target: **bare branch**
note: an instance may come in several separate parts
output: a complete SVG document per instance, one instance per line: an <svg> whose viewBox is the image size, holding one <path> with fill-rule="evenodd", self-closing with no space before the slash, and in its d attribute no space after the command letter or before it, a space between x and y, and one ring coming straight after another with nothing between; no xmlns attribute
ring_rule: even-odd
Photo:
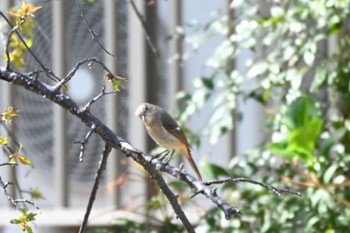
<svg viewBox="0 0 350 233"><path fill-rule="evenodd" d="M211 181L203 182L203 184L209 186L215 184L234 183L243 183L243 182L247 183L251 183L257 185L259 185L270 190L279 196L280 196L283 194L290 194L298 196L301 196L301 193L299 192L294 191L286 189L277 188L269 184L264 183L253 180L249 178L225 178L227 179L215 180Z"/></svg>
<svg viewBox="0 0 350 233"><path fill-rule="evenodd" d="M117 60L117 57L106 49L98 39L98 35L96 33L91 27L88 21L83 12L83 10L80 4L79 0L76 0L77 5L80 11L80 14L84 21L89 31L92 36L92 38L99 46L105 53L112 57L116 60Z"/></svg>
<svg viewBox="0 0 350 233"><path fill-rule="evenodd" d="M0 177L0 186L3 190L6 197L12 204L16 209L20 209L19 205L17 204L22 203L26 203L32 205L35 209L39 209L35 204L34 202L24 199L16 199L12 198L10 194L7 191L7 189L8 185L12 185L12 183L8 182L4 183L1 176Z"/></svg>
<svg viewBox="0 0 350 233"><path fill-rule="evenodd" d="M0 67L0 80L4 80L15 84L42 96L46 96L46 98L59 105L80 119L86 126L90 128L95 124L95 128L94 132L100 136L108 146L105 147L112 147L120 151L140 164L150 175L153 178L169 201L180 220L181 220L187 231L193 232L193 228L186 217L178 203L176 197L171 191L165 182L159 171L163 171L173 176L189 185L197 194L201 194L207 197L216 205L224 211L226 219L231 219L233 215L240 214L240 210L228 204L223 198L219 196L216 190L209 187L214 181L207 183L203 183L195 179L181 169L172 166L168 164L163 163L159 160L145 154L117 135L89 111L81 111L81 107L78 105L66 95L44 84L38 80L34 80L24 74L10 70L7 70ZM297 192L274 188L273 186L267 185L262 185L262 183L246 179L247 178L238 178L236 179L228 179L227 182L248 182L257 184L275 191L277 193L289 193L297 195Z"/></svg>
<svg viewBox="0 0 350 233"><path fill-rule="evenodd" d="M86 63L89 63L88 66L91 67L93 63L97 63L107 72L112 74L112 72L108 69L106 65L96 57L90 57L92 58L87 58L76 63L76 64L70 72L58 83L57 82L56 86L53 88L58 91L61 87L68 83L75 74L76 72L80 67L81 66Z"/></svg>
<svg viewBox="0 0 350 233"><path fill-rule="evenodd" d="M103 172L106 168L107 160L112 148L110 145L106 144L102 153L101 158L94 183L90 196L84 218L79 230L79 233L84 233L86 230L90 213L92 209L94 201L95 201L98 188L99 188L99 184L102 177Z"/></svg>
<svg viewBox="0 0 350 233"><path fill-rule="evenodd" d="M16 33L23 44L26 48L27 50L35 60L40 66L43 70L45 70L48 77L54 81L59 81L60 79L49 69L45 66L44 65L34 53L31 49L27 44L22 36L18 31L19 30L15 30ZM5 19L6 22L12 29L15 28L8 18L6 16L1 10L0 12L0 16ZM10 37L9 36L8 41L10 41Z"/></svg>
<svg viewBox="0 0 350 233"><path fill-rule="evenodd" d="M9 49L10 45L11 39L8 39L6 45L6 60L7 58L6 65L6 69L9 69L10 67L10 62L11 62ZM8 35L8 38L11 38L13 33L16 32L17 28L17 26L15 27L13 27L10 31Z"/></svg>
<svg viewBox="0 0 350 233"><path fill-rule="evenodd" d="M80 142L78 141L74 143L78 143L81 144L79 156L79 162L83 162L83 157L85 146L85 145L88 141L94 131L96 127L94 124L93 124L90 129L86 135L84 139L84 141Z"/></svg>
<svg viewBox="0 0 350 233"><path fill-rule="evenodd" d="M135 13L140 21L145 34L146 41L147 41L153 53L156 54L158 53L158 51L155 44L153 43L148 29L147 30L147 26L146 22L140 12L137 8L136 4L135 4L134 0L131 0L129 1Z"/></svg>
<svg viewBox="0 0 350 233"><path fill-rule="evenodd" d="M4 163L1 163L0 166L16 166L19 164L15 163L8 162Z"/></svg>
<svg viewBox="0 0 350 233"><path fill-rule="evenodd" d="M87 103L82 109L82 111L85 111L90 110L91 105L97 101L105 95L111 94L115 94L114 90L113 92L106 92L106 87L104 82L103 81L103 86L101 92Z"/></svg>

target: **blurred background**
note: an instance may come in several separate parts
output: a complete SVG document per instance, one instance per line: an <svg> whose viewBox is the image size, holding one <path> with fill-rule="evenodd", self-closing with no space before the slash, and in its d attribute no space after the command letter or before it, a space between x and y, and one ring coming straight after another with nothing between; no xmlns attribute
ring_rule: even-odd
<svg viewBox="0 0 350 233"><path fill-rule="evenodd" d="M349 2L329 0L317 1L260 1L222 0L218 1L198 0L129 0L79 0L27 0L42 9L36 11L32 50L43 64L53 70L59 77L63 77L82 59L96 57L105 63L109 69L128 81L117 95L107 95L92 106L92 112L122 137L144 151L150 152L157 147L146 134L142 123L134 114L135 108L142 102L151 102L168 110L181 123L193 146L193 155L206 179L216 179L222 177L246 177L303 192L303 197L277 197L269 191L250 185L225 185L219 189L229 203L243 210L244 215L227 221L221 212L200 196L189 201L190 190L167 176L168 182L180 195L182 205L199 232L296 232L346 232L349 227L350 208L348 143L349 135L348 106L349 94L348 57L343 51L349 50L348 33ZM44 98L1 82L0 110L12 105L21 111L20 116L10 127L17 141L24 145L24 152L33 162L32 167L1 167L2 179L13 180L24 190L39 189L44 198L35 200L41 211L35 222L35 232L76 232L82 219L103 148L103 142L94 134L86 145L83 163L79 161L80 146L73 141L82 141L89 130L78 120ZM181 232L181 226L154 185L139 167L123 155L114 151L110 157L89 223L91 232L112 232L133 228L137 232ZM105 73L97 64L82 66L69 84L69 96L82 106L101 92ZM10 226L9 221L18 215L5 198L0 198L0 232L19 232L18 226ZM21 70L28 72L40 69L39 64L26 52ZM20 6L21 1L1 0L0 9L5 12L12 7ZM1 19L1 51L3 55L8 28ZM182 162L180 158L174 158L171 163L178 165ZM53 82L43 75L40 79L49 84ZM11 194L19 196L19 192L12 186ZM185 161L186 171L192 172Z"/></svg>

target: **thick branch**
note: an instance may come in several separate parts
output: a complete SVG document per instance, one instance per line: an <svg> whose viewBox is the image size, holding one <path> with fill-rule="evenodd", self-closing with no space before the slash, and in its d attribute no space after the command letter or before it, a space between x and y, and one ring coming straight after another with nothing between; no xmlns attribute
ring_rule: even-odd
<svg viewBox="0 0 350 233"><path fill-rule="evenodd" d="M186 217L177 201L176 197L167 186L163 178L157 170L164 171L176 177L186 183L197 192L195 193L204 195L212 201L216 205L224 211L226 219L230 219L233 215L241 213L239 209L232 207L219 196L216 190L209 187L213 182L202 183L196 180L183 171L168 164L163 163L157 159L152 159L152 157L145 154L117 135L112 131L89 111L89 109L84 109L78 105L66 95L62 93L57 89L30 77L20 73L0 67L0 79L23 87L52 101L76 116L90 128L94 125L95 127L94 132L102 138L106 144L122 152L126 155L130 157L145 168L145 169L156 182L169 201L180 220L181 220L187 231L193 232L193 228ZM299 193L295 192L287 191L283 189L278 189L270 185L262 185L262 183L243 178L221 180L220 183L229 182L248 182L268 188L276 193L289 193L299 195Z"/></svg>
<svg viewBox="0 0 350 233"><path fill-rule="evenodd" d="M176 197L167 186L163 178L151 164L150 159L146 161L145 157L149 157L122 138L118 136L112 131L88 110L84 110L66 95L62 93L57 89L43 83L38 80L12 70L7 70L0 66L0 79L22 87L32 92L45 97L47 99L57 104L79 118L86 126L90 128L94 125L95 127L95 133L99 135L104 141L108 145L122 152L133 159L144 167L147 172L154 178L162 191L170 202L175 212L185 227L188 232L193 232L193 228L183 212L177 201Z"/></svg>

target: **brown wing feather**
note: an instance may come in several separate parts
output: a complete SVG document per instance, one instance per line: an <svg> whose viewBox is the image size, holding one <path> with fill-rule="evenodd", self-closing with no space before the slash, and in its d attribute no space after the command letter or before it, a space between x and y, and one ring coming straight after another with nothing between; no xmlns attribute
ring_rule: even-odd
<svg viewBox="0 0 350 233"><path fill-rule="evenodd" d="M202 178L198 168L197 167L191 155L190 149L190 145L184 133L173 118L165 111L161 114L162 120L162 126L169 132L174 136L177 138L186 145L186 151L183 151L183 155L189 162L191 166L195 172L199 181L202 181Z"/></svg>
<svg viewBox="0 0 350 233"><path fill-rule="evenodd" d="M163 112L166 113L161 115L162 119L163 127L169 132L177 138L187 146L191 147L184 133L173 118L167 113L165 111Z"/></svg>

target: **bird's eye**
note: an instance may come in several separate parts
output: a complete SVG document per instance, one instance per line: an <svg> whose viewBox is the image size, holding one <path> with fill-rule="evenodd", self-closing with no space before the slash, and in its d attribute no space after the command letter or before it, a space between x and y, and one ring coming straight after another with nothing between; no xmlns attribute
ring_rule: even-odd
<svg viewBox="0 0 350 233"><path fill-rule="evenodd" d="M144 107L145 112L147 109L148 111L148 108L146 104Z"/></svg>

